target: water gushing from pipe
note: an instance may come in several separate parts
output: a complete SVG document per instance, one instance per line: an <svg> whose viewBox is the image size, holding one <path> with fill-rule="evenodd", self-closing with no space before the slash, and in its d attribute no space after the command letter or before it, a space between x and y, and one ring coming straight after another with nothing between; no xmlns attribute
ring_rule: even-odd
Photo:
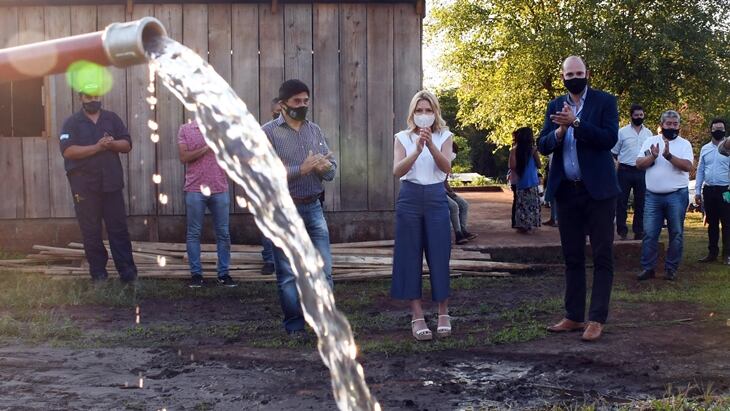
<svg viewBox="0 0 730 411"><path fill-rule="evenodd" d="M247 198L240 201L248 206L262 232L284 251L296 275L296 281L305 319L318 335L318 347L321 358L330 371L335 400L340 410L379 410L380 406L370 393L364 379L363 367L356 361L357 350L350 326L345 316L336 309L333 293L324 275L322 258L313 246L304 225L288 192L286 170L260 126L228 83L218 75L210 65L193 51L166 36L152 39L144 45L151 57L150 68L157 73L162 82L195 116L208 145L215 153L218 163L233 181L245 189Z"/></svg>

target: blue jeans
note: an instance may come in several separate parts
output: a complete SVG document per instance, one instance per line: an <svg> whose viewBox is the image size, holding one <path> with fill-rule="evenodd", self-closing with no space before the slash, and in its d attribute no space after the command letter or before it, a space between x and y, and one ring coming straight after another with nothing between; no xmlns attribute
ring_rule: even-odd
<svg viewBox="0 0 730 411"><path fill-rule="evenodd" d="M200 256L201 251L200 240L206 207L211 211L215 229L218 261L217 268L218 278L228 275L230 259L230 250L229 215L230 198L228 192L218 193L206 196L199 192L185 192L187 216L187 233L186 240L190 269L192 275L202 275Z"/></svg>
<svg viewBox="0 0 730 411"><path fill-rule="evenodd" d="M305 322L296 285L296 278L288 259L282 250L278 247L274 247L273 251L279 297L284 316L283 324L286 331L289 333L304 330ZM303 221L312 243L321 256L324 263L324 273L331 287L333 287L332 276L332 260L328 228L324 216L322 206L318 200L308 204L298 205L296 207Z"/></svg>
<svg viewBox="0 0 730 411"><path fill-rule="evenodd" d="M450 217L452 227L455 233L459 233L463 234L467 232L468 210L469 206L466 200L455 194L452 196L447 195L447 199L449 207Z"/></svg>
<svg viewBox="0 0 730 411"><path fill-rule="evenodd" d="M683 229L685 216L689 201L687 188L683 188L673 192L664 194L658 194L646 191L644 207L644 219L643 223L644 235L642 244L641 261L641 269L654 269L658 258L658 240L664 220L666 217L669 237L669 241L665 263L665 269L677 270L682 257L683 247Z"/></svg>

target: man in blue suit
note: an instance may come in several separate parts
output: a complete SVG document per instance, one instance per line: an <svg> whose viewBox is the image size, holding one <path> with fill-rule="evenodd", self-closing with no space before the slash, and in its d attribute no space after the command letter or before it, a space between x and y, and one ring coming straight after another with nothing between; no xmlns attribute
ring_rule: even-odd
<svg viewBox="0 0 730 411"><path fill-rule="evenodd" d="M566 270L565 317L555 325L548 327L548 331L557 332L584 330L582 337L583 341L594 341L600 338L604 324L607 318L613 279L613 242L616 199L620 191L611 150L617 141L618 127L618 114L616 98L610 94L587 87L589 73L583 60L575 55L564 60L561 75L568 93L551 101L548 106L538 144L539 151L545 155L553 154L553 164L550 169L548 187L557 202L559 229ZM585 267L585 234L590 237L594 266L593 284L587 325L585 321L586 272Z"/></svg>

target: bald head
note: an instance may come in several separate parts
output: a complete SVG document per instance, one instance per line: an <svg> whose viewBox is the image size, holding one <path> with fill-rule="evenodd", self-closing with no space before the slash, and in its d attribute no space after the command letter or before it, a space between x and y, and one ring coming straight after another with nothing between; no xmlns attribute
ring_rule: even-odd
<svg viewBox="0 0 730 411"><path fill-rule="evenodd" d="M582 70L583 72L587 71L586 64L580 56L573 55L566 58L563 63L562 68L563 72L570 70Z"/></svg>

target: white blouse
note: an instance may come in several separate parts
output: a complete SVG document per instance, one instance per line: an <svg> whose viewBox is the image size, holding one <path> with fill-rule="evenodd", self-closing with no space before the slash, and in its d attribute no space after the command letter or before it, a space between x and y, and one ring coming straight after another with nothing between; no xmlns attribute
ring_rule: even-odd
<svg viewBox="0 0 730 411"><path fill-rule="evenodd" d="M427 147L424 148L409 171L399 179L422 185L441 183L446 179L447 174L438 168L434 159ZM406 156L411 155L416 149L416 145L419 135L409 130L403 130L394 136L403 146L406 152ZM448 129L442 129L432 134L432 141L436 148L440 151L443 144L449 137L453 135Z"/></svg>

